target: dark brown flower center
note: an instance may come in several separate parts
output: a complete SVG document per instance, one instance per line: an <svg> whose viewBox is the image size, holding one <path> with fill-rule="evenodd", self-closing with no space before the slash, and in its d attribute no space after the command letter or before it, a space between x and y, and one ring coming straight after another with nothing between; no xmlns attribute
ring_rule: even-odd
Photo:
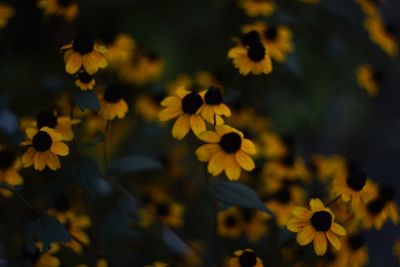
<svg viewBox="0 0 400 267"><path fill-rule="evenodd" d="M260 43L252 45L248 49L247 54L249 58L250 59L254 62L258 62L262 61L265 57L266 53L266 50L264 46Z"/></svg>
<svg viewBox="0 0 400 267"><path fill-rule="evenodd" d="M331 227L332 223L332 216L329 212L325 211L318 211L314 213L311 218L311 223L313 227L314 227L316 231L320 231L324 232L328 231Z"/></svg>
<svg viewBox="0 0 400 267"><path fill-rule="evenodd" d="M116 84L111 84L107 86L104 93L104 100L110 103L116 103L122 99L122 89L120 85Z"/></svg>
<svg viewBox="0 0 400 267"><path fill-rule="evenodd" d="M37 116L36 120L38 129L42 128L43 127L47 127L54 128L57 124L57 116L55 116L52 112L46 111L40 111Z"/></svg>
<svg viewBox="0 0 400 267"><path fill-rule="evenodd" d="M222 103L223 101L223 97L221 89L217 87L213 86L211 86L207 91L205 95L205 103L209 105L218 105Z"/></svg>
<svg viewBox="0 0 400 267"><path fill-rule="evenodd" d="M255 213L254 210L243 208L242 207L241 212L242 214L245 222L248 223L250 222L253 217Z"/></svg>
<svg viewBox="0 0 400 267"><path fill-rule="evenodd" d="M382 199L377 199L372 201L367 204L367 210L371 215L375 216L379 214L383 209L385 205L384 201L380 200Z"/></svg>
<svg viewBox="0 0 400 267"><path fill-rule="evenodd" d="M295 157L293 153L289 153L285 155L281 162L283 162L281 163L287 167L291 168L294 167L295 161Z"/></svg>
<svg viewBox="0 0 400 267"><path fill-rule="evenodd" d="M85 83L89 83L93 80L93 76L84 71L85 72L81 72L78 74L78 78L81 82Z"/></svg>
<svg viewBox="0 0 400 267"><path fill-rule="evenodd" d="M67 7L74 3L76 1L74 0L59 0L57 1L59 5L63 7Z"/></svg>
<svg viewBox="0 0 400 267"><path fill-rule="evenodd" d="M265 32L264 35L267 40L272 41L276 40L276 39L278 36L278 32L276 27L274 26L269 27Z"/></svg>
<svg viewBox="0 0 400 267"><path fill-rule="evenodd" d="M365 243L365 241L363 237L359 234L358 234L350 236L347 240L348 246L349 246L351 250L356 251L363 247Z"/></svg>
<svg viewBox="0 0 400 267"><path fill-rule="evenodd" d="M73 42L73 49L74 51L79 53L82 55L92 52L94 47L94 43L92 39L89 37L85 35L80 35L74 39Z"/></svg>
<svg viewBox="0 0 400 267"><path fill-rule="evenodd" d="M14 163L16 159L16 156L14 152L9 149L5 149L1 151L0 152L0 169L2 170L6 170L13 166Z"/></svg>
<svg viewBox="0 0 400 267"><path fill-rule="evenodd" d="M224 223L226 227L231 228L237 225L237 220L234 216L230 215L231 216L227 216L224 220Z"/></svg>
<svg viewBox="0 0 400 267"><path fill-rule="evenodd" d="M348 168L348 175L347 180L346 182L349 187L355 191L361 191L364 187L366 183L367 177L365 173L356 165L355 164L351 164Z"/></svg>
<svg viewBox="0 0 400 267"><path fill-rule="evenodd" d="M182 99L182 108L184 113L191 114L195 114L202 106L204 102L202 98L198 93L192 92L188 94Z"/></svg>
<svg viewBox="0 0 400 267"><path fill-rule="evenodd" d="M240 150L242 141L241 137L238 133L234 132L229 132L231 133L224 134L221 139L219 143L219 144L224 151L229 154L231 154L235 153Z"/></svg>
<svg viewBox="0 0 400 267"><path fill-rule="evenodd" d="M281 189L273 195L273 199L274 199L279 202L283 204L286 204L290 202L291 198L291 196L290 191L288 187L285 187Z"/></svg>
<svg viewBox="0 0 400 267"><path fill-rule="evenodd" d="M32 143L34 149L40 152L44 152L50 149L51 145L52 145L52 141L51 137L47 132L43 131L38 131L33 138Z"/></svg>
<svg viewBox="0 0 400 267"><path fill-rule="evenodd" d="M376 84L380 85L382 84L384 80L384 76L383 72L375 69L375 70L372 71L372 79Z"/></svg>
<svg viewBox="0 0 400 267"><path fill-rule="evenodd" d="M64 195L60 195L59 197L58 195L54 201L53 207L58 211L63 212L67 211L70 207L70 201L68 197Z"/></svg>
<svg viewBox="0 0 400 267"><path fill-rule="evenodd" d="M157 214L158 214L162 217L164 217L170 214L170 206L166 204L158 204L156 210Z"/></svg>
<svg viewBox="0 0 400 267"><path fill-rule="evenodd" d="M251 31L247 33L246 33L241 36L241 44L244 46L248 47L262 43L261 42L260 37L258 32L256 31Z"/></svg>
<svg viewBox="0 0 400 267"><path fill-rule="evenodd" d="M257 262L257 256L254 252L250 251L246 251L241 255L239 257L239 262L241 267L252 267L256 266Z"/></svg>

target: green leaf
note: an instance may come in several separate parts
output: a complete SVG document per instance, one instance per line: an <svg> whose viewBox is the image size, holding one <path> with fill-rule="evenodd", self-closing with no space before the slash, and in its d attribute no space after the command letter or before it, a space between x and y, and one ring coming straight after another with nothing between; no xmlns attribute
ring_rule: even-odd
<svg viewBox="0 0 400 267"><path fill-rule="evenodd" d="M128 173L142 171L147 170L162 169L162 164L153 158L146 156L142 156L138 155L136 156L130 156L114 161L111 167L111 171L112 171L116 173Z"/></svg>
<svg viewBox="0 0 400 267"><path fill-rule="evenodd" d="M213 195L218 201L228 205L236 205L241 206L246 208L257 209L263 211L267 213L272 214L270 210L267 209L265 205L255 191L249 187L243 184L238 182L234 182L218 179L212 182L211 191Z"/></svg>
<svg viewBox="0 0 400 267"><path fill-rule="evenodd" d="M163 240L168 247L172 250L181 255L185 255L189 250L190 252L190 247L174 232L170 229L166 227L163 227L162 234L162 236Z"/></svg>
<svg viewBox="0 0 400 267"><path fill-rule="evenodd" d="M72 168L72 174L73 178L81 187L85 189L89 192L93 192L94 187L95 189L95 184L97 180L101 175L99 168L96 161L93 159L89 157L79 158L73 165Z"/></svg>
<svg viewBox="0 0 400 267"><path fill-rule="evenodd" d="M77 88L73 88L75 89L72 89L72 97L73 101L82 111L88 109L93 111L97 111L99 109L100 105L96 95L93 91L82 91Z"/></svg>
<svg viewBox="0 0 400 267"><path fill-rule="evenodd" d="M44 253L50 249L50 244L54 242L68 242L70 239L68 232L64 225L60 223L57 219L46 214L45 214L37 218L33 219L27 222L25 229L25 244L26 248L30 253L35 254L35 248L34 243L39 240L42 241L44 246L43 249Z"/></svg>

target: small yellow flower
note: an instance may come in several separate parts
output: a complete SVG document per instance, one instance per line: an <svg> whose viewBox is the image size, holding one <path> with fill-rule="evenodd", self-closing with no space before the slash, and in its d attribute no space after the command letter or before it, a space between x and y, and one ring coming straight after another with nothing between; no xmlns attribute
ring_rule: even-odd
<svg viewBox="0 0 400 267"><path fill-rule="evenodd" d="M345 237L342 241L342 247L338 253L337 257L335 262L337 267L345 266L354 267L361 267L365 266L368 262L368 251L364 237L361 234L357 233Z"/></svg>
<svg viewBox="0 0 400 267"><path fill-rule="evenodd" d="M43 252L43 243L41 242L36 242L35 245L35 250L36 248L35 254L31 255L31 259L33 267L59 267L61 264L60 260L56 257L53 255L56 254L59 250L59 245L56 243L52 243L50 246L50 250L44 253Z"/></svg>
<svg viewBox="0 0 400 267"><path fill-rule="evenodd" d="M201 112L202 117L211 124L220 125L224 123L222 116L230 117L231 113L229 107L223 103L223 94L221 88L215 86L211 86L207 89L199 93L204 99L204 104L203 108Z"/></svg>
<svg viewBox="0 0 400 267"><path fill-rule="evenodd" d="M242 215L243 213L244 223L244 227L243 231L247 237L247 239L251 242L256 242L263 238L266 234L268 232L268 228L266 222L271 219L271 216L263 212L256 210L245 209L241 209Z"/></svg>
<svg viewBox="0 0 400 267"><path fill-rule="evenodd" d="M74 136L74 133L72 127L75 124L79 123L79 120L71 120L71 118L67 116L59 116L54 112L44 111L44 110L39 112L36 118L36 122L33 126L39 129L43 127L47 127L53 129L58 133L59 133L63 136L63 140L68 141L72 140Z"/></svg>
<svg viewBox="0 0 400 267"><path fill-rule="evenodd" d="M68 243L64 243L65 246L71 249L78 254L82 254L83 250L83 245L88 246L90 243L90 239L88 235L85 231L87 229L91 226L91 221L89 216L85 215L79 215L73 212L65 217L61 216L56 218L60 221L60 223L64 224L68 231L71 239Z"/></svg>
<svg viewBox="0 0 400 267"><path fill-rule="evenodd" d="M104 46L96 45L93 40L89 37L84 35L79 35L69 44L65 45L60 49L65 50L64 56L64 60L66 64L66 72L70 74L74 74L78 72L82 67L87 73L92 75L96 73L99 68L104 68L109 64L104 56L107 50Z"/></svg>
<svg viewBox="0 0 400 267"><path fill-rule="evenodd" d="M377 95L382 84L384 77L383 73L369 65L364 64L359 66L358 66L356 71L357 77L357 81L359 86L367 91L369 95L373 97Z"/></svg>
<svg viewBox="0 0 400 267"><path fill-rule="evenodd" d="M257 256L253 250L249 249L245 249L243 250L239 250L235 251L233 256L230 258L229 262L228 267L264 267L262 260L258 257Z"/></svg>
<svg viewBox="0 0 400 267"><path fill-rule="evenodd" d="M226 209L218 212L217 217L217 229L218 233L221 237L236 238L240 236L243 232L244 226L244 219L243 215L237 207L230 207Z"/></svg>
<svg viewBox="0 0 400 267"><path fill-rule="evenodd" d="M364 21L364 28L368 31L371 41L377 45L387 54L392 57L397 57L398 48L396 40L394 34L396 30L394 26L389 24L386 24L380 16L375 16L373 17L367 17Z"/></svg>
<svg viewBox="0 0 400 267"><path fill-rule="evenodd" d="M172 129L172 134L173 138L180 140L184 138L188 134L191 129L196 136L206 130L206 126L204 121L200 114L204 105L204 100L198 93L185 90L185 88L181 87L175 91L176 96L168 96L161 102L161 106L165 108L159 112L158 117L160 122L168 121L177 117Z"/></svg>
<svg viewBox="0 0 400 267"><path fill-rule="evenodd" d="M249 17L254 17L262 15L263 16L269 16L273 14L276 11L277 7L273 0L239 0L239 7L241 7Z"/></svg>
<svg viewBox="0 0 400 267"><path fill-rule="evenodd" d="M132 58L136 51L136 43L134 39L128 34L121 33L114 37L112 41L107 44L108 51L105 55L110 66L118 69L128 63L131 58Z"/></svg>
<svg viewBox="0 0 400 267"><path fill-rule="evenodd" d="M9 19L15 15L15 10L9 5L4 3L0 3L0 29L5 27L7 24Z"/></svg>
<svg viewBox="0 0 400 267"><path fill-rule="evenodd" d="M264 74L269 74L272 70L272 64L268 49L264 45L261 41L259 34L255 30L245 34L241 38L240 42L228 51L228 58L232 59L235 67L239 69L240 74L245 75L251 73L255 75Z"/></svg>
<svg viewBox="0 0 400 267"><path fill-rule="evenodd" d="M5 183L11 186L15 186L20 185L23 183L23 179L21 175L19 174L18 170L20 169L21 165L19 160L17 156L12 150L8 148L0 147L0 181L1 183Z"/></svg>
<svg viewBox="0 0 400 267"><path fill-rule="evenodd" d="M144 95L140 95L135 99L134 108L136 113L146 121L150 122L154 122L158 120L158 115L161 110L161 108L159 104L160 100L156 97L150 95L142 94Z"/></svg>
<svg viewBox="0 0 400 267"><path fill-rule="evenodd" d="M162 201L158 202L150 203L147 207L151 210L151 214L147 209L142 209L138 212L140 220L139 221L140 226L144 227L148 227L154 220L153 214L155 214L159 217L163 224L172 227L181 227L184 222L183 218L184 212L184 207L179 203L171 201Z"/></svg>
<svg viewBox="0 0 400 267"><path fill-rule="evenodd" d="M381 5L386 1L383 0L354 0L357 2L364 13L369 16L378 16L380 15L380 11L379 9Z"/></svg>
<svg viewBox="0 0 400 267"><path fill-rule="evenodd" d="M75 85L80 89L83 91L92 90L96 83L95 84L95 80L94 76L89 74L85 71L82 71L78 73L77 78L75 81Z"/></svg>
<svg viewBox="0 0 400 267"><path fill-rule="evenodd" d="M21 143L23 145L29 146L28 150L25 153L22 158L22 166L27 167L34 165L34 169L41 171L47 166L52 170L56 170L60 168L60 162L58 156L67 156L69 152L69 148L66 144L62 142L63 138L62 134L56 132L52 129L48 127L44 127L37 130L33 128L27 128L26 133L28 140Z"/></svg>
<svg viewBox="0 0 400 267"><path fill-rule="evenodd" d="M38 7L44 10L45 14L48 15L56 15L64 17L66 21L71 21L77 16L78 12L78 6L77 1L73 0L39 0L38 3Z"/></svg>
<svg viewBox="0 0 400 267"><path fill-rule="evenodd" d="M117 84L111 84L106 87L104 93L100 97L100 104L101 108L100 113L106 120L112 120L116 118L123 119L127 113L129 109L127 104L123 97L122 87Z"/></svg>
<svg viewBox="0 0 400 267"><path fill-rule="evenodd" d="M327 250L328 240L338 251L341 247L341 243L338 236L345 236L346 232L345 229L334 221L334 215L330 209L325 207L320 199L310 199L310 206L311 210L303 207L295 207L292 212L294 216L287 224L287 229L293 232L297 233L297 241L302 247L314 241L314 250L316 255L320 256L325 254Z"/></svg>
<svg viewBox="0 0 400 267"><path fill-rule="evenodd" d="M255 167L254 160L248 155L254 155L256 152L256 148L253 142L248 139L244 138L243 133L227 125L217 125L214 131L205 131L197 137L208 144L203 145L196 150L197 159L203 162L208 162L208 172L214 176L219 176L224 170L227 177L231 180L237 180L240 176L242 168L247 171L252 171Z"/></svg>

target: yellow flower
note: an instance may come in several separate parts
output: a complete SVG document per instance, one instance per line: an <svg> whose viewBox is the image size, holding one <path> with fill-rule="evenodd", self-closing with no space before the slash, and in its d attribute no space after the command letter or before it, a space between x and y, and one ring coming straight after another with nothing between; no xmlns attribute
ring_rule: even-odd
<svg viewBox="0 0 400 267"><path fill-rule="evenodd" d="M310 177L310 174L302 158L298 156L292 155L294 154L290 152L282 158L278 160L273 160L269 161L264 165L263 170L263 175L266 177L273 177L276 179L281 179L298 180L309 181Z"/></svg>
<svg viewBox="0 0 400 267"><path fill-rule="evenodd" d="M92 75L96 73L99 68L105 68L108 64L106 59L103 54L104 54L108 51L104 46L96 45L93 40L89 37L84 35L79 35L69 44L65 45L60 49L66 50L64 54L64 60L66 64L66 72L70 74L74 74L78 72L82 67L88 73Z"/></svg>
<svg viewBox="0 0 400 267"><path fill-rule="evenodd" d="M69 148L66 144L62 142L63 138L62 134L56 132L52 129L48 127L44 127L37 130L33 128L27 128L26 133L28 140L20 144L29 146L28 150L25 153L22 158L22 166L27 167L34 165L34 169L41 171L47 166L52 170L56 170L60 168L60 162L58 156L67 156L69 152Z"/></svg>
<svg viewBox="0 0 400 267"><path fill-rule="evenodd" d="M269 159L273 159L280 158L287 154L287 149L284 143L278 135L272 132L266 131L265 131L260 134L258 141L259 146L259 154Z"/></svg>
<svg viewBox="0 0 400 267"><path fill-rule="evenodd" d="M7 24L9 19L15 15L15 10L9 5L4 3L0 3L0 29L5 27Z"/></svg>
<svg viewBox="0 0 400 267"><path fill-rule="evenodd" d="M222 237L226 237L233 238L239 237L243 232L244 224L244 219L242 214L238 208L236 207L230 207L226 209L218 212L217 217L217 227L218 235Z"/></svg>
<svg viewBox="0 0 400 267"><path fill-rule="evenodd" d="M361 234L358 233L348 236L342 240L342 247L338 253L336 263L334 266L340 267L344 266L351 267L361 267L365 266L368 262L368 252L364 237Z"/></svg>
<svg viewBox="0 0 400 267"><path fill-rule="evenodd" d="M376 96L378 93L383 81L383 73L379 71L374 69L372 66L364 64L357 67L357 72L356 70L358 84L361 88L366 90L370 96Z"/></svg>
<svg viewBox="0 0 400 267"><path fill-rule="evenodd" d="M256 148L253 142L248 139L244 138L243 133L227 125L217 125L214 131L205 131L197 137L208 144L203 145L196 150L197 159L203 162L208 162L208 172L214 176L219 176L224 170L227 177L231 180L237 180L240 176L242 168L247 171L252 171L255 167L254 160L248 155L254 155L256 152Z"/></svg>
<svg viewBox="0 0 400 267"><path fill-rule="evenodd" d="M161 102L161 106L165 108L158 114L159 121L162 122L170 120L178 117L175 122L172 129L172 134L173 138L180 140L184 138L188 133L190 128L196 136L206 130L206 126L204 121L200 114L201 111L204 105L204 100L198 93L185 90L182 86L176 90L176 96L168 96Z"/></svg>
<svg viewBox="0 0 400 267"><path fill-rule="evenodd" d="M91 243L89 237L85 231L87 229L91 226L91 221L89 216L85 215L79 215L72 213L64 221L59 221L64 224L68 231L71 239L68 243L64 243L65 246L71 249L78 254L82 254L83 250L83 245L87 246Z"/></svg>
<svg viewBox="0 0 400 267"><path fill-rule="evenodd" d="M376 191L374 184L358 166L354 164L348 164L347 171L345 175L335 177L332 183L332 194L336 196L336 195L340 195L342 200L350 203L353 208L356 208L360 205L364 205L371 198L371 194Z"/></svg>
<svg viewBox="0 0 400 267"><path fill-rule="evenodd" d="M359 5L364 13L369 16L379 16L380 14L380 9L379 11L380 5L384 4L384 0L355 0Z"/></svg>
<svg viewBox="0 0 400 267"><path fill-rule="evenodd" d="M111 43L107 45L108 52L104 55L111 66L117 68L121 67L125 64L129 62L129 61L133 56L136 50L136 43L134 39L128 34L121 33L117 35Z"/></svg>
<svg viewBox="0 0 400 267"><path fill-rule="evenodd" d="M127 104L122 96L122 87L117 84L111 84L106 87L104 93L100 97L100 104L101 108L100 113L106 120L112 120L116 118L120 119L124 118L129 109Z"/></svg>
<svg viewBox="0 0 400 267"><path fill-rule="evenodd" d="M148 95L142 94L144 95L139 95L136 99L134 105L133 104L136 113L140 116L146 121L150 122L154 122L157 121L159 112L161 111L161 108L159 104L160 101L155 97Z"/></svg>
<svg viewBox="0 0 400 267"><path fill-rule="evenodd" d="M59 245L56 243L52 243L50 246L50 250L44 253L43 252L43 243L41 242L36 242L35 245L35 250L36 248L35 254L31 255L30 254L33 267L57 267L61 265L61 264L60 260L56 257L53 255L59 251Z"/></svg>
<svg viewBox="0 0 400 267"><path fill-rule="evenodd" d="M211 86L207 89L199 93L204 100L204 104L203 108L201 112L201 116L207 121L212 124L219 125L223 124L224 122L222 115L228 117L232 114L228 106L223 103L223 94L221 88L215 86Z"/></svg>
<svg viewBox="0 0 400 267"><path fill-rule="evenodd" d="M286 26L282 25L272 26L265 23L261 21L258 21L251 24L244 25L242 29L245 34L254 31L258 32L261 40L263 44L266 48L270 56L274 59L279 62L284 62L287 58L287 54L294 50L292 39L292 33L290 29Z"/></svg>
<svg viewBox="0 0 400 267"><path fill-rule="evenodd" d="M367 17L364 21L364 28L368 31L371 41L376 44L387 54L392 57L396 57L398 48L395 38L394 34L396 30L394 26L385 23L380 16L375 16L373 17Z"/></svg>
<svg viewBox="0 0 400 267"><path fill-rule="evenodd" d="M38 3L38 7L44 10L45 14L48 15L54 15L63 16L67 21L71 21L77 16L78 12L78 6L77 1L73 0L39 0Z"/></svg>
<svg viewBox="0 0 400 267"><path fill-rule="evenodd" d="M267 228L266 222L271 219L271 216L263 212L255 210L245 209L241 209L242 215L243 213L244 223L244 228L243 230L247 237L250 242L256 242L263 238L268 231L268 226Z"/></svg>
<svg viewBox="0 0 400 267"><path fill-rule="evenodd" d="M85 71L82 71L78 73L77 78L75 81L75 85L80 89L83 91L92 90L95 85L95 80L94 76L89 74Z"/></svg>
<svg viewBox="0 0 400 267"><path fill-rule="evenodd" d="M334 221L334 215L329 208L326 208L320 199L310 199L310 206L311 210L303 207L295 207L292 212L294 216L287 224L287 229L293 232L297 233L297 241L302 247L314 241L314 250L316 254L320 256L325 254L327 249L328 241L338 250L341 248L341 243L338 235L342 236L346 235L345 229Z"/></svg>
<svg viewBox="0 0 400 267"><path fill-rule="evenodd" d="M0 146L0 181L1 183L5 183L11 186L15 186L20 185L23 183L23 179L21 175L20 175L18 171L20 168L20 162L16 155L13 151L8 148L5 148Z"/></svg>
<svg viewBox="0 0 400 267"><path fill-rule="evenodd" d="M312 158L312 162L314 169L314 171L318 177L320 179L324 181L325 180L333 179L333 178L346 175L347 170L346 169L346 160L342 157L338 155L327 156L319 155L314 155Z"/></svg>
<svg viewBox="0 0 400 267"><path fill-rule="evenodd" d="M55 130L56 132L61 134L63 138L63 140L68 141L72 140L74 136L74 131L73 133L72 125L79 123L79 120L71 120L70 117L64 116L57 116L56 113L47 111L40 111L37 116L36 118L36 122L33 126L39 129L43 127L47 127Z"/></svg>
<svg viewBox="0 0 400 267"><path fill-rule="evenodd" d="M248 16L252 17L261 16L259 15L268 16L272 14L276 11L277 7L273 0L239 0L239 7L241 7L245 12Z"/></svg>
<svg viewBox="0 0 400 267"><path fill-rule="evenodd" d="M259 34L255 30L245 34L241 37L241 41L228 51L228 58L232 59L235 67L239 69L240 74L244 75L248 75L250 73L257 75L264 73L265 74L269 74L272 70L272 66L271 59L266 48L261 41Z"/></svg>
<svg viewBox="0 0 400 267"><path fill-rule="evenodd" d="M233 256L230 258L228 267L262 267L264 266L262 260L255 254L253 250L249 249L245 249L243 250L239 250L235 251Z"/></svg>

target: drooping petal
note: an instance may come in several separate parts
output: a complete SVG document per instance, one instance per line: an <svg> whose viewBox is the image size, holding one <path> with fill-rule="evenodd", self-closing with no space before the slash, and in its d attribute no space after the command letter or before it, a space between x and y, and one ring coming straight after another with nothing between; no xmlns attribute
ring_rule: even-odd
<svg viewBox="0 0 400 267"><path fill-rule="evenodd" d="M287 229L290 231L295 232L299 232L299 231L310 223L309 220L306 220L295 217L292 217L287 223Z"/></svg>
<svg viewBox="0 0 400 267"><path fill-rule="evenodd" d="M225 159L225 172L227 176L230 180L236 180L240 177L241 171L241 169L234 156L235 155L227 155Z"/></svg>
<svg viewBox="0 0 400 267"><path fill-rule="evenodd" d="M215 176L219 175L223 170L225 166L224 166L226 154L222 151L219 151L212 156L208 164L208 172Z"/></svg>
<svg viewBox="0 0 400 267"><path fill-rule="evenodd" d="M302 207L295 207L292 211L293 214L298 217L304 219L310 219L312 215L312 212L306 208Z"/></svg>
<svg viewBox="0 0 400 267"><path fill-rule="evenodd" d="M235 157L237 162L244 170L249 171L253 170L255 167L254 161L245 153L241 151L237 151L239 152L235 153Z"/></svg>
<svg viewBox="0 0 400 267"><path fill-rule="evenodd" d="M35 135L37 132L37 130L33 128L27 128L26 130L26 134L28 138L32 140Z"/></svg>
<svg viewBox="0 0 400 267"><path fill-rule="evenodd" d="M217 143L219 142L221 138L216 132L212 131L205 131L199 135L198 138L203 141L205 142L212 143Z"/></svg>
<svg viewBox="0 0 400 267"><path fill-rule="evenodd" d="M177 107L170 107L164 109L159 112L158 117L159 121L161 122L165 121L170 120L182 114L183 113L181 109Z"/></svg>
<svg viewBox="0 0 400 267"><path fill-rule="evenodd" d="M331 227L331 231L332 231L336 234L343 236L347 235L346 234L346 230L343 227L338 224L334 222L333 222Z"/></svg>
<svg viewBox="0 0 400 267"><path fill-rule="evenodd" d="M298 234L296 239L299 245L304 246L309 244L310 243L311 243L315 236L316 232L314 228L310 225L309 225L305 227L298 233Z"/></svg>
<svg viewBox="0 0 400 267"><path fill-rule="evenodd" d="M314 239L314 250L316 254L316 255L321 256L325 254L327 249L327 240L324 232L319 231L317 232L316 233Z"/></svg>
<svg viewBox="0 0 400 267"><path fill-rule="evenodd" d="M240 149L248 154L252 155L256 154L256 148L253 142L248 139L244 139L246 138L242 139L241 147L242 148Z"/></svg>
<svg viewBox="0 0 400 267"><path fill-rule="evenodd" d="M28 167L32 165L34 160L35 153L36 153L33 147L30 147L24 154L22 157L21 162L24 167Z"/></svg>
<svg viewBox="0 0 400 267"><path fill-rule="evenodd" d="M81 68L82 64L82 57L81 55L77 53L72 53L68 58L66 64L66 72L70 74L74 74Z"/></svg>
<svg viewBox="0 0 400 267"><path fill-rule="evenodd" d="M84 55L83 54L83 58L82 63L84 68L88 74L94 74L97 72L98 68L97 59L94 57L93 57L92 53L88 53Z"/></svg>
<svg viewBox="0 0 400 267"><path fill-rule="evenodd" d="M330 243L338 250L341 248L341 243L339 239L333 232L329 230L329 231L326 232L326 236Z"/></svg>
<svg viewBox="0 0 400 267"><path fill-rule="evenodd" d="M195 153L199 161L205 162L209 161L212 156L217 152L220 150L219 145L215 144L205 144L198 148Z"/></svg>
<svg viewBox="0 0 400 267"><path fill-rule="evenodd" d="M175 122L172 129L172 134L173 138L180 140L184 138L188 133L190 129L190 116L186 114L180 116Z"/></svg>
<svg viewBox="0 0 400 267"><path fill-rule="evenodd" d="M202 117L199 115L191 115L190 118L190 125L192 130L195 134L197 136L206 130L206 126L204 121Z"/></svg>
<svg viewBox="0 0 400 267"><path fill-rule="evenodd" d="M51 147L50 149L53 153L61 156L65 156L68 155L69 151L69 150L68 146L64 143L60 142L54 142Z"/></svg>
<svg viewBox="0 0 400 267"><path fill-rule="evenodd" d="M315 199L311 199L309 204L311 208L312 211L314 212L319 211L323 209L324 209L324 205L320 199L314 198Z"/></svg>
<svg viewBox="0 0 400 267"><path fill-rule="evenodd" d="M181 103L180 99L174 96L169 96L165 98L160 104L161 106L166 107L181 107Z"/></svg>
<svg viewBox="0 0 400 267"><path fill-rule="evenodd" d="M56 155L51 152L46 152L48 160L47 159L47 164L50 169L52 170L56 170L60 168L60 163L59 159Z"/></svg>

